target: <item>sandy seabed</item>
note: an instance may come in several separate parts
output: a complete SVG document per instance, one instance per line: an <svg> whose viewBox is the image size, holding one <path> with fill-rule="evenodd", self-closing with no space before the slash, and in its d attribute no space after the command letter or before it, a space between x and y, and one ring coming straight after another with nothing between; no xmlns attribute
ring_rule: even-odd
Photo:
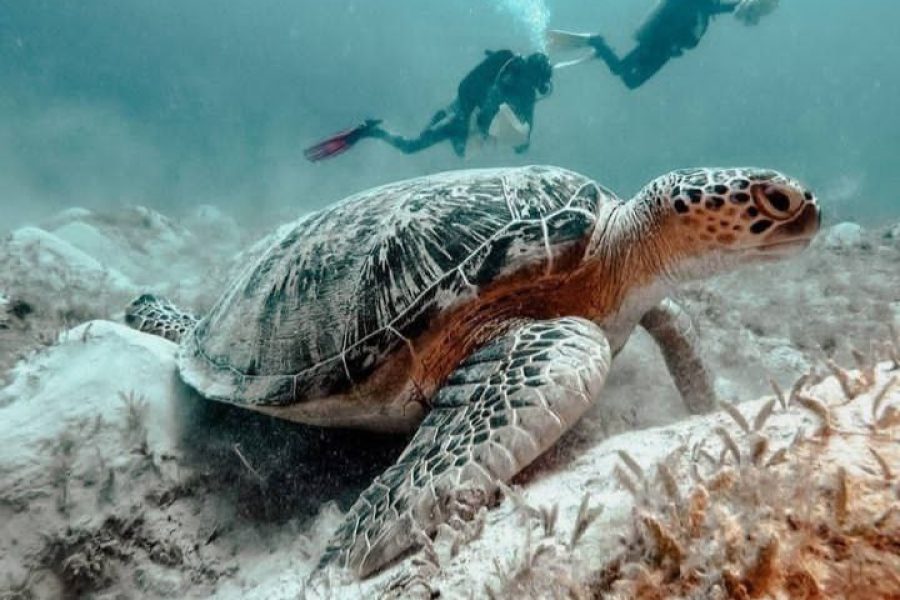
<svg viewBox="0 0 900 600"><path fill-rule="evenodd" d="M72 597L371 598L443 597L854 598L900 597L900 339L900 226L870 231L846 222L826 230L803 256L788 263L758 267L685 287L679 299L694 317L721 398L733 409L697 418L686 415L656 348L646 335L636 334L617 360L602 398L573 431L507 488L495 506L441 527L436 536L387 570L362 582L307 577L332 530L356 495L401 452L404 439L354 432L324 431L273 420L199 399L180 384L174 369L174 344L122 326L122 307L138 293L153 290L202 313L225 287L232 270L260 252L253 235L213 207L202 207L178 221L136 206L106 215L73 208L35 227L16 229L0 244L0 431L0 599Z"/></svg>

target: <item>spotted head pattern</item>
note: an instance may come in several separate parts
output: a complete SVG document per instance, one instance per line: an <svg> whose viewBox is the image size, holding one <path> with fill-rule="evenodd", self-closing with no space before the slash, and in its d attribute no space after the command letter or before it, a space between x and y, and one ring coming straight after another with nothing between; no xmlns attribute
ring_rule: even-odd
<svg viewBox="0 0 900 600"><path fill-rule="evenodd" d="M655 254L673 258L667 269L693 275L705 275L738 262L752 262L783 258L806 247L820 227L820 212L814 194L798 182L775 171L752 168L732 169L695 169L674 171L651 182L636 196L635 209L663 235L655 235Z"/></svg>

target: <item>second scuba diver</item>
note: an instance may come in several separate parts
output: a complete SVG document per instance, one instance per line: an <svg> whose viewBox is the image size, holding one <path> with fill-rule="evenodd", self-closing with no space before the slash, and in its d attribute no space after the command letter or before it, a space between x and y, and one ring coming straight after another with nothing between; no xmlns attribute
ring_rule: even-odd
<svg viewBox="0 0 900 600"><path fill-rule="evenodd" d="M601 35L576 33L555 30L548 32L548 41L551 48L562 50L591 47L594 52L586 58L598 57L603 60L614 75L618 76L629 89L634 89L642 85L661 69L669 60L680 56L686 51L696 47L706 32L712 18L720 14L731 13L746 25L756 25L761 17L773 11L777 6L779 0L660 0L633 36L638 45L622 58L616 55ZM566 64L573 64L585 59L580 59Z"/></svg>
<svg viewBox="0 0 900 600"><path fill-rule="evenodd" d="M335 135L305 150L304 154L309 161L319 161L343 153L360 140L370 138L384 141L406 154L414 153L449 140L457 156L464 156L470 142L477 140L496 140L514 147L517 152L524 152L529 146L536 102L552 92L552 69L548 57L542 53L535 53L525 57L508 50L486 51L486 57L459 83L456 99L446 108L435 113L424 130L417 137L409 138L393 133L382 126L380 120L371 119L358 126Z"/></svg>

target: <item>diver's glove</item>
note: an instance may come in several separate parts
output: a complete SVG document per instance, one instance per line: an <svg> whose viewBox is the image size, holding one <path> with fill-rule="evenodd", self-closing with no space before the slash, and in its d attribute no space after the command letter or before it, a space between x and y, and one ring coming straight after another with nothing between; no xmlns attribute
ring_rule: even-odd
<svg viewBox="0 0 900 600"><path fill-rule="evenodd" d="M741 0L735 9L734 16L740 21L746 25L757 25L760 19L774 11L778 6L779 0Z"/></svg>

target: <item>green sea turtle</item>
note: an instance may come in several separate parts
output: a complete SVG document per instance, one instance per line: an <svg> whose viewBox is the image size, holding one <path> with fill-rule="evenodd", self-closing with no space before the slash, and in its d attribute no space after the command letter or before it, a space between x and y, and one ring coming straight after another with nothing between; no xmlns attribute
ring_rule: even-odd
<svg viewBox="0 0 900 600"><path fill-rule="evenodd" d="M358 194L279 230L259 259L245 268L207 315L198 320L156 297L144 295L128 307L128 324L179 341L178 367L183 380L205 397L307 424L415 433L399 459L360 495L326 549L320 565L336 564L364 577L414 545L416 531L432 532L448 516L455 493L487 497L551 446L600 396L612 360L638 324L654 336L690 412L711 410L715 393L699 356L689 319L669 297L675 284L741 265L784 258L806 247L819 228L820 213L813 195L795 181L773 171L754 169L700 169L676 171L656 179L627 203L582 175L555 167L455 171L391 184Z"/></svg>

